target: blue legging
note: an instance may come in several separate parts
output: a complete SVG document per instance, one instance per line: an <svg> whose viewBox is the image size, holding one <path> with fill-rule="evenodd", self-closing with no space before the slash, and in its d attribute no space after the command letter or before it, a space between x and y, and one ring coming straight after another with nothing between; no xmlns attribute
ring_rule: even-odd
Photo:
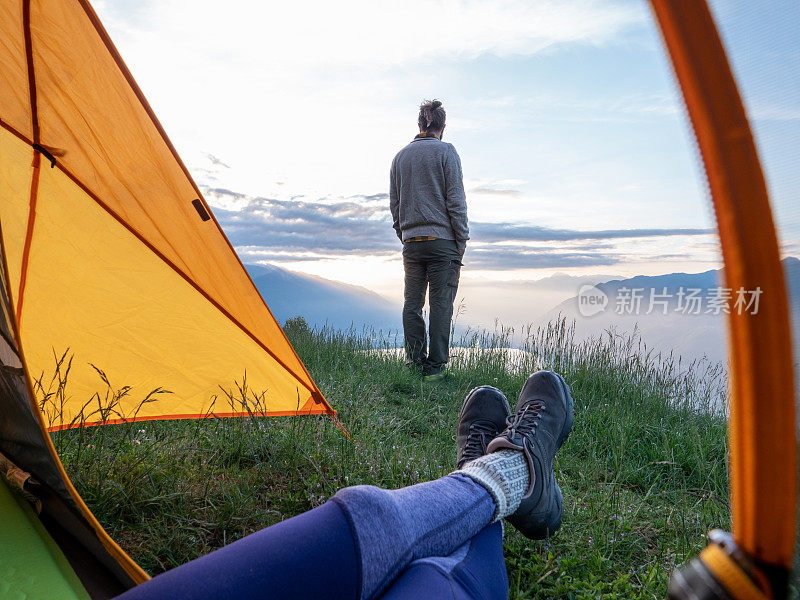
<svg viewBox="0 0 800 600"><path fill-rule="evenodd" d="M500 523L489 525L495 503L482 487L463 476L451 475L435 481L391 491L368 486L347 487L322 506L262 530L218 550L158 576L118 597L122 600L199 600L304 599L401 600L422 598L455 600L507 598L508 584L502 550L502 531Z"/></svg>

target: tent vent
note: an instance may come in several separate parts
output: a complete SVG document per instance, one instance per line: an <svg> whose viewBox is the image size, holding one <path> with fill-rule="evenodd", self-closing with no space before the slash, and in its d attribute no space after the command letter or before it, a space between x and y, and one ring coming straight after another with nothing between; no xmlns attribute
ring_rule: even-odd
<svg viewBox="0 0 800 600"><path fill-rule="evenodd" d="M203 204L199 199L192 200L192 204L199 214L202 221L207 221L211 219Z"/></svg>

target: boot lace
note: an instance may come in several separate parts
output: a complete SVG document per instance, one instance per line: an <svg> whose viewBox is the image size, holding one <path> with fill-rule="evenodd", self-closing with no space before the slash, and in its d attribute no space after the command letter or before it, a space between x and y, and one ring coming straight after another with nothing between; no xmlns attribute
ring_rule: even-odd
<svg viewBox="0 0 800 600"><path fill-rule="evenodd" d="M517 413L513 414L506 419L507 428L504 434L511 438L519 435L524 437L529 436L534 436L543 412L545 409L545 403L541 400L533 400Z"/></svg>
<svg viewBox="0 0 800 600"><path fill-rule="evenodd" d="M466 442L464 446L463 457L469 459L477 458L485 454L487 445L497 434L496 426L491 423L484 421L476 421L470 427Z"/></svg>

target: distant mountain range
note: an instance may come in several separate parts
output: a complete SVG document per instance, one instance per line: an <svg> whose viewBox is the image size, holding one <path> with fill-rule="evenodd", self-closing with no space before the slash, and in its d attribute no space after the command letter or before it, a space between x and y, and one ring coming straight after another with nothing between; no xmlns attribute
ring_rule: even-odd
<svg viewBox="0 0 800 600"><path fill-rule="evenodd" d="M623 333L636 330L648 347L665 352L673 351L687 359L706 358L713 361L725 360L726 353L724 313L715 308L715 298L722 298L724 286L721 270L712 270L696 274L676 273L657 276L639 276L627 279L613 280L582 288L578 295L561 303L544 315L538 323L543 324L561 315L570 321L575 320L577 337L582 338L598 335L610 329ZM782 261L789 294L792 319L793 340L800 340L800 259L789 257ZM595 296L595 303L604 296L608 299L604 309L593 309L588 297ZM750 290L744 290L742 311L753 298ZM734 311L737 293L731 290L730 307ZM758 299L759 304L769 300L761 295Z"/></svg>
<svg viewBox="0 0 800 600"><path fill-rule="evenodd" d="M301 316L311 325L329 325L337 329L372 327L376 330L397 330L401 325L401 307L396 305L368 289L304 274L300 274L272 265L246 265L247 271L278 322L282 324L289 318Z"/></svg>
<svg viewBox="0 0 800 600"><path fill-rule="evenodd" d="M465 322L474 329L483 329L494 330L496 320L504 326L520 329L531 323L535 323L553 307L565 300L573 297L580 286L586 284L593 285L615 279L615 275L607 274L570 275L563 273L556 273L550 276L535 280L522 280L490 281L483 279L463 278L458 290L457 303L463 302L465 310L458 320Z"/></svg>
<svg viewBox="0 0 800 600"><path fill-rule="evenodd" d="M726 356L724 314L715 314L711 301L715 288L723 287L721 270L693 274L681 273L606 280L601 276L581 277L558 275L535 282L524 282L518 285L511 281L497 284L497 292L520 307L518 316L511 311L507 316L524 319L532 304L545 306L548 298L565 298L582 283L590 295L600 291L606 298L606 307L590 316L580 305L580 294L559 303L536 320L534 324L544 324L561 316L576 322L576 336L581 339L611 330L624 334L636 330L648 347L659 351L674 352L690 360L705 357L712 361L724 360ZM346 329L350 327L397 331L401 329L401 306L365 288L289 271L273 265L246 265L247 270L278 321L282 324L289 318L302 315L311 325L329 325L337 329ZM794 340L800 340L800 258L785 258L783 264L790 297ZM487 305L481 309L488 314L494 299L485 294L472 296L473 307L480 301ZM699 311L686 310L690 292L702 300ZM460 329L471 324L468 313L460 318ZM632 296L639 296L638 310L619 310L634 308ZM652 293L655 306L649 307ZM465 287L469 298L469 283ZM478 327L492 324L477 323Z"/></svg>

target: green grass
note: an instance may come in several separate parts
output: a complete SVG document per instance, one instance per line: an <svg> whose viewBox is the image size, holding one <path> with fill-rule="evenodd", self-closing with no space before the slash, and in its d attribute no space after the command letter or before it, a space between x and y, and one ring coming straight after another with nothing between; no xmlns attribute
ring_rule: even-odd
<svg viewBox="0 0 800 600"><path fill-rule="evenodd" d="M139 423L68 430L53 434L54 442L77 488L109 533L151 574L169 569L268 525L319 505L342 487L355 484L401 487L441 476L452 470L455 458L454 430L461 401L472 387L486 383L498 386L513 402L529 372L546 367L563 372L576 402L576 422L571 436L560 452L555 469L566 499L562 529L549 541L529 542L508 526L504 547L512 598L664 598L669 571L703 548L705 532L714 527L729 528L725 418L715 407L724 384L720 371L652 355L631 340L610 335L588 343L574 343L571 329L561 321L544 330L529 331L523 353L513 356L502 351L511 332L467 335L458 345L474 349L455 358L444 383L424 385L389 348L393 342L370 333L311 330L299 318L286 324L287 335L352 436L351 444L326 417L248 418ZM225 401L236 402L249 391L236 388ZM46 401L54 410L59 394L51 392Z"/></svg>

